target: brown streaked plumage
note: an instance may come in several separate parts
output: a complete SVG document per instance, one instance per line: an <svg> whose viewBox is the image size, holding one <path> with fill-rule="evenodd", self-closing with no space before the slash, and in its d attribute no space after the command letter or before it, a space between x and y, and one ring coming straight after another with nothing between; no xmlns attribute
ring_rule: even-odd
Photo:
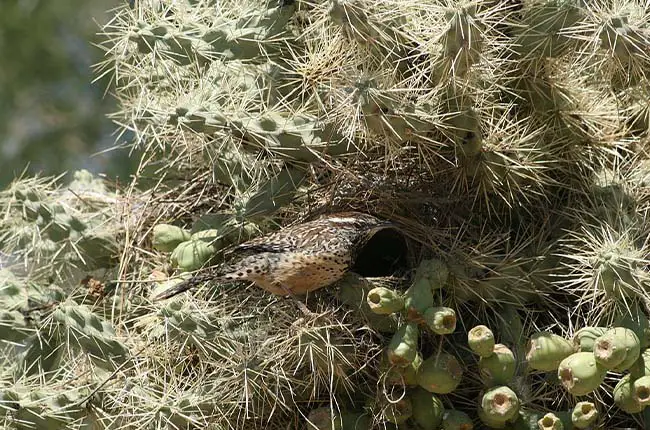
<svg viewBox="0 0 650 430"><path fill-rule="evenodd" d="M276 232L257 238L234 247L229 262L200 274L157 295L154 299L159 300L168 298L208 281L222 282L251 281L265 290L277 295L302 295L329 285L340 279L349 269L353 263L359 249L378 231L393 225L368 214L356 212L344 212L322 216L315 220L288 227Z"/></svg>

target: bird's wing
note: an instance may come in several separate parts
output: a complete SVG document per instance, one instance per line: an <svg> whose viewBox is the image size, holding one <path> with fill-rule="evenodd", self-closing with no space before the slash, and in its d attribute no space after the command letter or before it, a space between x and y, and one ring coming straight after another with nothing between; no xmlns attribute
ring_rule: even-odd
<svg viewBox="0 0 650 430"><path fill-rule="evenodd" d="M293 252L296 248L289 243L270 242L264 241L258 242L247 242L237 245L232 248L231 253L238 256L268 252L269 253Z"/></svg>

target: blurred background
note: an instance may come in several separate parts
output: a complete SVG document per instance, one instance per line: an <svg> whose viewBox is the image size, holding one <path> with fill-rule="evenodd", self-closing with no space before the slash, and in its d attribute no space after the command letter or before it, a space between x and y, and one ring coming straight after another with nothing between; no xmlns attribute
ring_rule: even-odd
<svg viewBox="0 0 650 430"><path fill-rule="evenodd" d="M84 168L96 173L104 173L111 179L128 177L131 166L126 151L105 151L120 142L114 133L117 128L105 115L117 109L110 93L109 77L93 82L96 78L92 66L102 60L103 51L94 45L101 42L101 36L97 35L102 25L110 19L112 9L125 0L3 0L0 9L0 188L4 188L15 177L24 173L58 174Z"/></svg>

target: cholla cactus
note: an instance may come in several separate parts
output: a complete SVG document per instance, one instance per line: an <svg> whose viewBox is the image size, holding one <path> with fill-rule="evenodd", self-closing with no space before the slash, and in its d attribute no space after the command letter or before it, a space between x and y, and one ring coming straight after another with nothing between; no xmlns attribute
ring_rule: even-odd
<svg viewBox="0 0 650 430"><path fill-rule="evenodd" d="M345 428L354 421L366 427L469 428L480 419L486 426L568 427L573 411L577 425L591 425L593 409L578 407L570 395L589 395L603 425L623 426L646 407L650 254L647 242L650 37L650 4L644 0L528 0L517 2L456 0L142 1L118 7L104 31L106 59L97 72L112 74L121 109L114 116L143 160L127 192L117 192L81 171L67 190L52 179L22 179L1 194L0 247L0 357L13 364L0 368L1 405L8 418L38 426L282 428L307 416L313 428ZM195 299L150 304L150 292L177 281L176 276L220 261L230 246L312 215L341 207L372 212L397 224L409 242L402 248L388 236L370 245L353 273L331 288L307 298L307 305L318 310L319 319L300 319L283 300L244 286L206 286ZM384 260L393 259L406 263L400 273L385 273ZM102 414L91 414L81 405L101 408ZM622 412L608 408L612 398Z"/></svg>

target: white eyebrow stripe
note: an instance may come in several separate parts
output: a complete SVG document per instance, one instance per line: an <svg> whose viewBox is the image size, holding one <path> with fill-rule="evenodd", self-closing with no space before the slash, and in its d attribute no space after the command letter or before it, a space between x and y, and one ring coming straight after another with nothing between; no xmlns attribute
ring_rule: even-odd
<svg viewBox="0 0 650 430"><path fill-rule="evenodd" d="M343 223L352 223L359 220L356 218L346 218L335 217L327 219L332 222Z"/></svg>

